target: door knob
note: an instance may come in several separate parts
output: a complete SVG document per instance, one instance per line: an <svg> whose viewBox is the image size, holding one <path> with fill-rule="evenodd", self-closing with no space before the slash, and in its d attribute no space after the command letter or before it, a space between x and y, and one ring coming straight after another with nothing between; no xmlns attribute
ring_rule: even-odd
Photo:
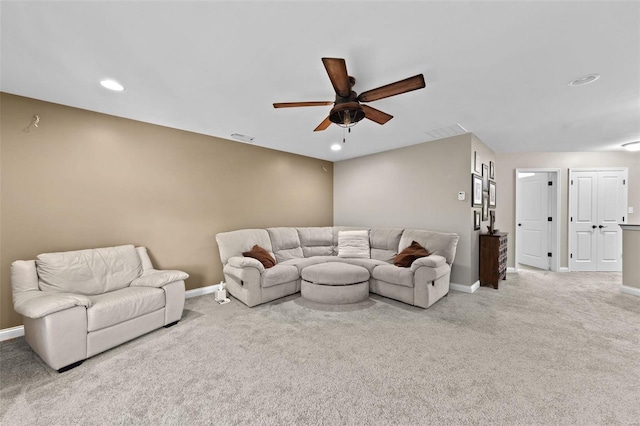
<svg viewBox="0 0 640 426"><path fill-rule="evenodd" d="M605 228L608 226L599 225L598 228L603 229L601 228Z"/></svg>
<svg viewBox="0 0 640 426"><path fill-rule="evenodd" d="M522 226L522 224L520 223L518 223L518 226Z"/></svg>
<svg viewBox="0 0 640 426"><path fill-rule="evenodd" d="M598 227L596 225L592 225L593 230L594 229Z"/></svg>

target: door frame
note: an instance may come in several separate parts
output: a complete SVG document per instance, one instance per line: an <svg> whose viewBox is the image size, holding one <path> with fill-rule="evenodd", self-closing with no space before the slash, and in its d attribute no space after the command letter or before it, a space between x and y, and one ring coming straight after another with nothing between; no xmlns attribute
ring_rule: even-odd
<svg viewBox="0 0 640 426"><path fill-rule="evenodd" d="M521 192L520 185L518 177L519 173L548 173L551 180L554 184L554 190L550 191L549 208L552 219L552 226L550 226L549 245L552 255L549 266L550 272L559 272L560 266L560 249L561 195L561 185L562 177L560 168L516 168L514 177L515 181L515 202L514 206L515 210L514 214L515 220L514 226L515 232L514 248L515 250L514 271L517 272L520 257L518 240L520 231L517 225L519 219L518 214L518 205Z"/></svg>
<svg viewBox="0 0 640 426"><path fill-rule="evenodd" d="M623 171L625 174L625 180L628 181L628 167L586 167L584 168L568 168L567 177L567 197L568 201L567 210L567 263L568 271L572 272L572 264L570 255L573 251L573 241L572 237L573 227L573 223L571 220L571 214L574 201L571 194L571 178L573 172L588 172L611 171ZM628 185L625 184L624 200L625 210L625 218L628 218Z"/></svg>

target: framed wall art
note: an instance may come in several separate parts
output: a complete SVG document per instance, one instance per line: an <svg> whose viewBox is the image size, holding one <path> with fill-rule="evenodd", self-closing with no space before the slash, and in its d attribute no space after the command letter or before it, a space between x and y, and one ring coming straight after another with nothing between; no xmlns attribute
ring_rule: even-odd
<svg viewBox="0 0 640 426"><path fill-rule="evenodd" d="M479 230L481 226L481 220L480 211L476 210L473 211L474 219L474 230Z"/></svg>
<svg viewBox="0 0 640 426"><path fill-rule="evenodd" d="M489 185L489 207L491 208L495 208L496 206L496 183L490 180Z"/></svg>
<svg viewBox="0 0 640 426"><path fill-rule="evenodd" d="M489 179L491 180L495 180L495 166L493 161L490 161L489 166Z"/></svg>
<svg viewBox="0 0 640 426"><path fill-rule="evenodd" d="M489 196L487 191L483 191L482 206L482 221L487 221L489 216Z"/></svg>
<svg viewBox="0 0 640 426"><path fill-rule="evenodd" d="M488 165L483 163L482 166L482 173L483 187L483 191L488 191L489 173L489 167Z"/></svg>
<svg viewBox="0 0 640 426"><path fill-rule="evenodd" d="M472 207L482 207L483 182L482 177L476 174L472 174L472 192L471 190L472 198Z"/></svg>

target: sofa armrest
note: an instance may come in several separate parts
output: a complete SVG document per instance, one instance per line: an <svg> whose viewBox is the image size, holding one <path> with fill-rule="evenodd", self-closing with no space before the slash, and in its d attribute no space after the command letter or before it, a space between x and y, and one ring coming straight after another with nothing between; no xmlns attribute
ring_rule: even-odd
<svg viewBox="0 0 640 426"><path fill-rule="evenodd" d="M14 308L17 313L29 318L41 318L53 313L61 311L77 306L91 307L92 303L90 299L83 295L67 293L59 293L36 291L25 291L14 295Z"/></svg>
<svg viewBox="0 0 640 426"><path fill-rule="evenodd" d="M139 286L140 287L151 287L160 288L170 283L187 279L189 275L183 271L175 270L162 270L148 269L139 277L133 280L130 284L131 287Z"/></svg>
<svg viewBox="0 0 640 426"><path fill-rule="evenodd" d="M411 264L411 271L414 272L420 267L425 266L433 268L437 268L445 264L446 264L446 259L442 256L432 254L428 256L417 259Z"/></svg>
<svg viewBox="0 0 640 426"><path fill-rule="evenodd" d="M236 268L252 267L258 269L261 274L265 271L264 265L261 262L254 258L246 257L235 256L228 259L228 264Z"/></svg>

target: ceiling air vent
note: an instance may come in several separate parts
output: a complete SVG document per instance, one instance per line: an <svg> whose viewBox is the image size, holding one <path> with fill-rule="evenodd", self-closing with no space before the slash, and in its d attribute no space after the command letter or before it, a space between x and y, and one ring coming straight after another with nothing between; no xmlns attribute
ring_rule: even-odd
<svg viewBox="0 0 640 426"><path fill-rule="evenodd" d="M431 130L426 132L429 141L446 138L464 134L469 132L459 124L455 123L457 124L452 125Z"/></svg>
<svg viewBox="0 0 640 426"><path fill-rule="evenodd" d="M252 143L255 138L254 137L241 134L237 133L233 133L235 134L231 134L231 136L232 138L243 142Z"/></svg>

